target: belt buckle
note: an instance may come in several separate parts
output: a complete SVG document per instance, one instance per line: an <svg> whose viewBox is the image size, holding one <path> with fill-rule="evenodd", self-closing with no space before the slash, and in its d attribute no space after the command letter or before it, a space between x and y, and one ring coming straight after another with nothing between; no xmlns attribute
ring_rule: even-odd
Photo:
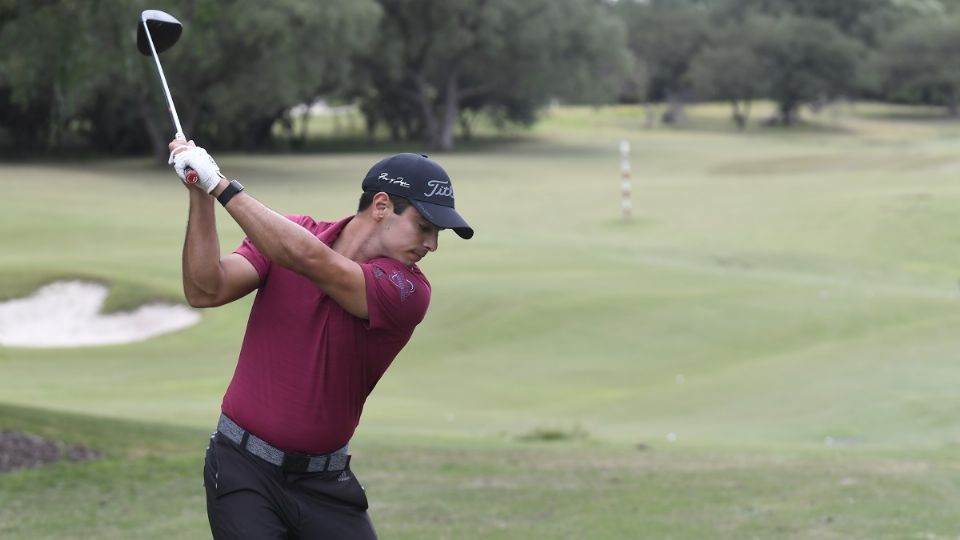
<svg viewBox="0 0 960 540"><path fill-rule="evenodd" d="M285 452L283 458L281 465L282 470L291 472L304 473L308 472L309 464L310 466L311 456L304 454L289 452Z"/></svg>

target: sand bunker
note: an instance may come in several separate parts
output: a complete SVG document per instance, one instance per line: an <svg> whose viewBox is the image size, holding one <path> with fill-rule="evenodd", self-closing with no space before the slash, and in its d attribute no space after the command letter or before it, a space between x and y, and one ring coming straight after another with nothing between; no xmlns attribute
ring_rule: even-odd
<svg viewBox="0 0 960 540"><path fill-rule="evenodd" d="M183 329L197 323L201 319L198 312L183 305L147 304L132 312L101 314L99 310L108 294L108 289L101 284L76 281L54 283L40 288L30 297L0 303L0 345L22 347L68 347L131 343Z"/></svg>

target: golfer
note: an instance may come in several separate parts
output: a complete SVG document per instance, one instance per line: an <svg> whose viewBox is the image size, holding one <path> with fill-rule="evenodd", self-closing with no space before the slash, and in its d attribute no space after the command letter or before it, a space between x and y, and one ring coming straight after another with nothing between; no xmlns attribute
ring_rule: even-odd
<svg viewBox="0 0 960 540"><path fill-rule="evenodd" d="M249 195L238 182L225 179L211 156L191 142L172 141L171 162L182 180L196 172L199 181L189 185L189 217L182 259L184 292L192 307L211 307L226 304L257 290L233 378L223 398L220 419L206 454L204 472L208 517L214 538L285 538L360 539L375 538L364 490L350 469L348 443L358 425L365 400L425 315L431 294L430 284L416 264L437 248L439 231L452 228L462 238L472 238L473 230L454 209L454 194L448 174L434 161L418 154L397 154L375 164L364 178L357 213L335 222L316 221L308 216L280 216ZM221 257L214 215L215 198L248 235L234 252Z"/></svg>

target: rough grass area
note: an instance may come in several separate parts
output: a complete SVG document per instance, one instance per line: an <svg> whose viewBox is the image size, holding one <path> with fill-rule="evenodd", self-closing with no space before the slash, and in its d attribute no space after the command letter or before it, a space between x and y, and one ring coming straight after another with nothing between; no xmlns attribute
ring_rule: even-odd
<svg viewBox="0 0 960 540"><path fill-rule="evenodd" d="M191 429L170 425L120 420L105 420L87 415L8 405L0 405L0 429L30 433L45 439L58 441L65 445L84 447L94 449L111 459L152 459L164 456L181 456L190 453L195 445L205 443L210 434L208 429Z"/></svg>
<svg viewBox="0 0 960 540"><path fill-rule="evenodd" d="M387 438L355 440L353 469L368 490L372 516L381 538L411 540L427 538L579 538L604 539L639 538L882 538L953 537L957 528L952 509L960 500L960 474L948 455L850 452L834 448L811 451L679 447L665 442L641 451L612 445L570 441L532 442L399 439ZM7 539L41 539L208 538L200 473L207 434L199 431L0 406L0 428L25 427L74 441L97 441L110 451L106 458L93 462L26 469L0 475L0 537Z"/></svg>

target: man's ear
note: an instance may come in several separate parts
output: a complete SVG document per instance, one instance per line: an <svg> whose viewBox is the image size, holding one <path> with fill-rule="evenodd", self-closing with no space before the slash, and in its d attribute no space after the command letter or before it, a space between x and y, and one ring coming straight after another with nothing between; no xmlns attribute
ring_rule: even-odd
<svg viewBox="0 0 960 540"><path fill-rule="evenodd" d="M386 192L379 192L374 197L372 204L374 211L374 217L379 220L384 218L388 213L393 211L393 204Z"/></svg>

